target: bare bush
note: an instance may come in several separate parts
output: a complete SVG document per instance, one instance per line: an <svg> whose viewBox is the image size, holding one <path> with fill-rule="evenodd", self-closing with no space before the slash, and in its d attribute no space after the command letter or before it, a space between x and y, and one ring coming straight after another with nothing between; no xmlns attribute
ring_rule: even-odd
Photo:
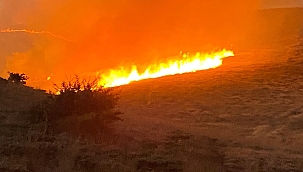
<svg viewBox="0 0 303 172"><path fill-rule="evenodd" d="M58 133L63 132L69 132L75 134L94 136L98 135L109 129L109 125L115 121L120 120L119 115L122 113L118 111L115 108L119 99L117 93L115 93L113 88L98 87L96 80L91 82L86 80L80 80L78 76L76 76L71 80L66 82L62 82L60 86L55 85L57 93L50 95L48 100L35 107L37 114L33 119L37 122L42 121L46 122L46 128L45 132L54 132Z"/></svg>

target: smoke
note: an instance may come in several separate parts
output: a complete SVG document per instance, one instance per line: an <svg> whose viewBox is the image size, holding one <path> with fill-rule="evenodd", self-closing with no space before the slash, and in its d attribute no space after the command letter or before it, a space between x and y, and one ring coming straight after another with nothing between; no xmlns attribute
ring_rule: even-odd
<svg viewBox="0 0 303 172"><path fill-rule="evenodd" d="M299 7L303 7L303 1L301 0L265 0L267 1L263 0L265 1L261 1L261 8L286 8Z"/></svg>
<svg viewBox="0 0 303 172"><path fill-rule="evenodd" d="M216 47L228 48L231 44L235 45L245 39L246 30L249 26L249 20L258 5L256 1L222 0L203 1L199 0L188 1L182 0L155 0L151 1L131 0L92 0L88 1L76 0L63 0L59 1L47 0L0 0L0 9L2 4L4 10L1 11L0 24L14 29L26 29L40 31L47 31L68 38L71 42L58 39L49 35L36 35L21 33L0 33L0 44L9 44L5 50L0 50L5 56L0 58L5 59L5 65L2 76L6 71L23 72L34 78L45 78L52 73L54 74L54 82L58 82L71 74L93 73L120 65L134 63L138 64L150 62L158 58L162 58L177 54L181 51L188 51L192 52L204 50L211 50ZM27 50L19 44L26 43ZM15 37L23 37L21 40ZM3 53L9 48L9 52ZM12 47L21 47L23 48L10 48ZM16 40L10 42L10 39Z"/></svg>

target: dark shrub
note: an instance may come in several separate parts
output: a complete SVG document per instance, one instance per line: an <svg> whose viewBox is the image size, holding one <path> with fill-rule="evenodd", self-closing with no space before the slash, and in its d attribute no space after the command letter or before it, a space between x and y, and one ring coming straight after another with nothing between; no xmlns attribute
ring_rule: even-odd
<svg viewBox="0 0 303 172"><path fill-rule="evenodd" d="M62 82L60 86L55 85L57 93L55 94L51 94L48 100L42 103L42 106L37 106L35 110L39 111L40 117L35 117L36 121L41 121L41 116L47 124L46 132L50 131L53 132L69 132L74 134L78 134L94 136L100 134L109 129L109 124L121 119L117 116L122 113L114 109L116 106L119 99L113 88L98 87L96 80L91 82L84 80L81 81L77 75L74 79L67 82Z"/></svg>
<svg viewBox="0 0 303 172"><path fill-rule="evenodd" d="M8 81L15 83L22 84L26 85L24 84L26 84L26 80L27 80L30 78L23 73L21 74L18 73L8 72L9 76Z"/></svg>

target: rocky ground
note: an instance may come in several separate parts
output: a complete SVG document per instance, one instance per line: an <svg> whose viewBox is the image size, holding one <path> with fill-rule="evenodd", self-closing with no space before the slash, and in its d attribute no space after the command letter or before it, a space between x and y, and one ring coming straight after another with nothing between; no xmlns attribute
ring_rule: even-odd
<svg viewBox="0 0 303 172"><path fill-rule="evenodd" d="M0 97L0 171L9 172L90 171L195 171L212 172L216 171L239 172L251 171L278 172L298 172L303 171L303 55L303 43L301 38L291 38L271 49L258 49L247 52L236 52L236 56L224 60L223 66L216 69L137 82L119 88L121 100L118 107L123 113L121 117L123 121L113 124L114 132L97 141L93 141L80 137L72 138L65 134L48 136L44 134L42 129L28 125L24 111L32 104L46 97L46 94L41 91L9 84L1 80Z"/></svg>

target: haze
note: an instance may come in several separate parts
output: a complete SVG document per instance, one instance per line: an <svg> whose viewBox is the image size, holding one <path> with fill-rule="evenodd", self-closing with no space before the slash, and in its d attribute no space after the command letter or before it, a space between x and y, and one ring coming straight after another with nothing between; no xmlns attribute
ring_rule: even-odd
<svg viewBox="0 0 303 172"><path fill-rule="evenodd" d="M32 78L44 79L52 73L55 82L61 81L66 75L87 73L93 74L97 71L104 71L114 67L133 64L146 64L176 55L181 51L195 52L200 51L210 51L216 48L238 48L249 47L250 42L246 40L251 30L251 21L259 5L256 1L225 0L203 1L192 1L176 0L159 1L120 0L106 1L94 0L87 2L76 0L64 0L55 2L50 0L0 0L0 29L26 29L40 31L49 31L71 40L70 42L46 35L33 35L22 33L0 33L0 66L1 76L6 77L7 71L24 72ZM272 0L261 4L265 7L276 6ZM301 1L292 1L293 5L300 5ZM287 2L282 0L277 3L283 6Z"/></svg>
<svg viewBox="0 0 303 172"><path fill-rule="evenodd" d="M262 1L261 2L261 8L286 8L299 7L303 7L303 0L264 0Z"/></svg>

